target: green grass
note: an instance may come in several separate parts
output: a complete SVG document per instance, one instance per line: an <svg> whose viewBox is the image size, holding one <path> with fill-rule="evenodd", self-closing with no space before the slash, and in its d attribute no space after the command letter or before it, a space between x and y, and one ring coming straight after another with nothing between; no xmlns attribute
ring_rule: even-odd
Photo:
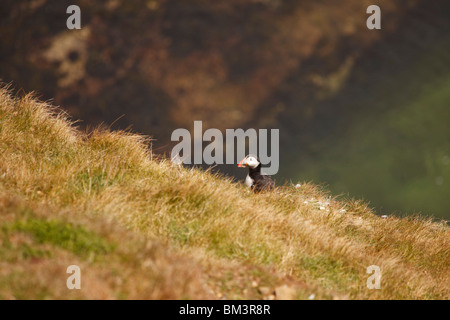
<svg viewBox="0 0 450 320"><path fill-rule="evenodd" d="M30 218L20 220L8 225L7 223L5 226L8 233L17 232L21 232L32 235L36 243L41 244L49 243L50 244L72 252L77 255L102 254L110 253L114 249L114 245L107 242L96 234L87 230L82 226L76 226L71 223L67 223L57 220L47 220L41 219Z"/></svg>

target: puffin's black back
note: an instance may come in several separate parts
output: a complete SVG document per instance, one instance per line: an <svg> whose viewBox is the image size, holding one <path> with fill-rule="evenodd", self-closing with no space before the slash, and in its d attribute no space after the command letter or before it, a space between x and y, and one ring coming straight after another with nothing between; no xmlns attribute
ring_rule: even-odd
<svg viewBox="0 0 450 320"><path fill-rule="evenodd" d="M270 191L271 190L275 187L275 183L271 177L266 175L261 174L261 164L260 164L255 168L250 168L249 166L249 175L250 177L253 181L251 188L254 192Z"/></svg>

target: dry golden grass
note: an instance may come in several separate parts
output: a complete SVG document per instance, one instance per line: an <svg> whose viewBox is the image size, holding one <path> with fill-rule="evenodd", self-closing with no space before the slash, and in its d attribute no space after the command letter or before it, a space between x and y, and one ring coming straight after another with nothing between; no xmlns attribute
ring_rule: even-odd
<svg viewBox="0 0 450 320"><path fill-rule="evenodd" d="M450 231L445 222L435 222L418 216L406 218L392 217L385 219L378 217L361 201L336 199L308 182L297 188L287 185L266 194L250 194L244 187L218 175L196 169L179 168L167 161L153 158L147 138L129 133L98 130L88 134L77 131L64 115L29 95L20 99L12 98L4 87L0 93L0 199L1 203L0 298L105 298L181 299L240 298L249 299L276 298L275 289L285 284L296 292L291 298L348 299L450 299ZM65 287L66 267L71 264L80 264L85 276L82 289L74 292ZM381 290L371 290L366 287L369 265L378 265L382 271ZM66 226L74 238L68 242L57 237L52 230Z"/></svg>

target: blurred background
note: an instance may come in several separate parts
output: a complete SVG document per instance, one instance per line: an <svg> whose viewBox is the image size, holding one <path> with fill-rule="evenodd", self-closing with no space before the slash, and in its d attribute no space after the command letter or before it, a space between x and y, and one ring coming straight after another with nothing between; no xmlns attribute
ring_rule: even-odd
<svg viewBox="0 0 450 320"><path fill-rule="evenodd" d="M153 152L168 156L174 144L169 140L175 128L193 129L193 120L203 120L203 130L209 128L280 128L280 171L275 177L277 183L305 181L323 184L335 194L364 199L381 214L420 212L440 218L450 219L450 0L377 1L351 0L332 1L272 0L183 1L145 0L70 0L0 0L0 80L12 84L17 93L35 91L39 97L65 109L81 128L105 124L114 129L127 129L153 137ZM373 3L381 7L381 30L368 30L366 8ZM81 30L68 30L66 8L74 3L81 8ZM220 165L214 169L241 180L247 173L230 165Z"/></svg>

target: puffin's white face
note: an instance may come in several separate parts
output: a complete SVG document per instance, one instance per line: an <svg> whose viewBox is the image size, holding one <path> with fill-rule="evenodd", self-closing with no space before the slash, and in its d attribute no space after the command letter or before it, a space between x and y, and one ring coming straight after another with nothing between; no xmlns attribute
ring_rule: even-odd
<svg viewBox="0 0 450 320"><path fill-rule="evenodd" d="M257 158L257 157L252 155L248 155L237 165L240 167L245 167L256 168L260 163Z"/></svg>

